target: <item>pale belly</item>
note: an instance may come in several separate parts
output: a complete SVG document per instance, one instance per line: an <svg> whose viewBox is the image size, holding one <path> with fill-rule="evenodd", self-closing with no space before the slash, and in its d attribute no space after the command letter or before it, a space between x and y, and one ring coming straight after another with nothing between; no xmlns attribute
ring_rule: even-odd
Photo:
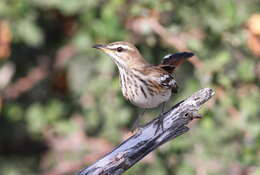
<svg viewBox="0 0 260 175"><path fill-rule="evenodd" d="M168 101L171 96L171 90L167 90L165 93L159 94L152 96L150 96L146 97L142 95L136 96L133 98L131 98L130 102L135 105L141 108L147 109L148 108L154 108L158 106L162 103Z"/></svg>
<svg viewBox="0 0 260 175"><path fill-rule="evenodd" d="M136 75L132 74L125 72L125 70L119 67L120 75L120 79L122 90L123 96L127 99L133 104L140 108L144 108L145 109L150 108L154 108L158 106L162 103L168 101L171 96L172 92L173 91L169 88L162 86L157 83L159 81L157 77L144 77L144 79L140 79L141 75ZM145 84L145 81L149 82L149 81L154 83L149 83L150 87L149 89L146 82Z"/></svg>

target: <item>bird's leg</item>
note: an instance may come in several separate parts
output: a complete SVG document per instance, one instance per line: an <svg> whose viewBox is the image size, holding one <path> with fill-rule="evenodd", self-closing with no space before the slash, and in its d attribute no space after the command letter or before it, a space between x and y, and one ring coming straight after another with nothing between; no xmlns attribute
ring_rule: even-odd
<svg viewBox="0 0 260 175"><path fill-rule="evenodd" d="M164 130L163 123L164 117L163 113L164 115L164 111L166 103L167 102L163 102L162 105L161 112L159 117L156 123L157 123L157 127L155 133L156 134L160 129L161 128L163 132Z"/></svg>
<svg viewBox="0 0 260 175"><path fill-rule="evenodd" d="M146 110L144 108L139 114L135 120L133 126L131 130L133 132L138 128L140 127L140 120L144 114Z"/></svg>

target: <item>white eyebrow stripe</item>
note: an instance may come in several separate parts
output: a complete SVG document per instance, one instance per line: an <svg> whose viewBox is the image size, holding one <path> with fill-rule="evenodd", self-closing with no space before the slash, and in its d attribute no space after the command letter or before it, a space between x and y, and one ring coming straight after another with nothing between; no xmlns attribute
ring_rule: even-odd
<svg viewBox="0 0 260 175"><path fill-rule="evenodd" d="M123 49L130 50L134 50L132 48L126 45L118 44L114 44L112 45L111 45L106 46L110 49L115 49L119 47L122 47Z"/></svg>

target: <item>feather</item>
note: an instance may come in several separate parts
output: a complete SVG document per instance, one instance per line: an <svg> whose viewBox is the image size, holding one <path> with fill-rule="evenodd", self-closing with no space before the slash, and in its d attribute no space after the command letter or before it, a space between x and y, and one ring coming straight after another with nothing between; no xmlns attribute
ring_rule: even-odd
<svg viewBox="0 0 260 175"><path fill-rule="evenodd" d="M163 56L163 60L162 62L159 66L166 71L170 73L172 73L175 69L175 68L181 64L187 59L193 56L194 54L190 52L178 52L180 53L170 54L169 54L164 57Z"/></svg>

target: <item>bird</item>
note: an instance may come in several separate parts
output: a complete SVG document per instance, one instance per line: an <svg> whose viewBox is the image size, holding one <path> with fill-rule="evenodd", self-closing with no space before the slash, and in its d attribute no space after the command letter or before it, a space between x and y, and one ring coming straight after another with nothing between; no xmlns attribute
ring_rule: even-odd
<svg viewBox="0 0 260 175"><path fill-rule="evenodd" d="M119 41L106 44L97 44L92 47L102 51L106 54L110 56L117 67L119 71L120 83L123 96L131 103L139 108L143 109L143 112L136 120L134 129L138 125L140 117L144 112L147 109L155 108L162 104L162 110L161 114L163 114L164 110L165 103L170 99L171 95L177 93L178 89L177 83L173 76L174 70L187 59L193 56L194 54L190 52L180 52L172 54L169 54L164 57L163 58L161 63L157 65L153 65L147 62L143 57L137 48L132 44L128 42L124 41ZM158 125L156 133L161 127L163 131L163 115L161 115L158 121Z"/></svg>

